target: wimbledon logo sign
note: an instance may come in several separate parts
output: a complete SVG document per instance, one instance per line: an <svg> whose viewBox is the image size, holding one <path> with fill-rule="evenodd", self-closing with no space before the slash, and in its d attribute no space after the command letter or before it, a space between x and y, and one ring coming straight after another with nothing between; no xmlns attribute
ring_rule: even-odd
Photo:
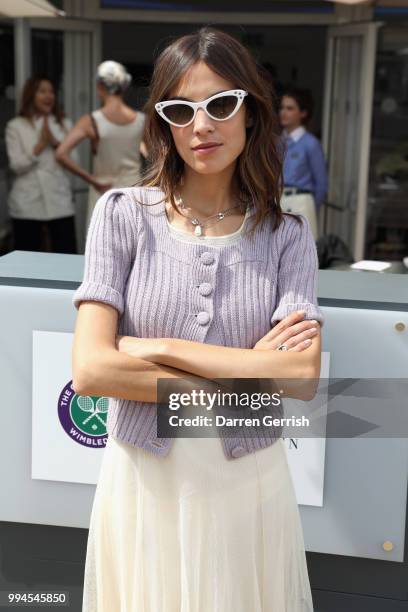
<svg viewBox="0 0 408 612"><path fill-rule="evenodd" d="M64 430L75 442L88 447L100 448L105 446L107 442L106 424L109 400L105 397L87 396L77 395L72 387L72 380L64 388L59 396L58 405L58 414L60 422Z"/></svg>

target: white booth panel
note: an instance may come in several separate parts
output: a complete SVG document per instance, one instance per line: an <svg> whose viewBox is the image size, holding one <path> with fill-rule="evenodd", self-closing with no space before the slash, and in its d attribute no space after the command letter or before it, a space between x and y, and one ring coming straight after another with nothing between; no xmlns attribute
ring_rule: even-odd
<svg viewBox="0 0 408 612"><path fill-rule="evenodd" d="M0 456L1 481L4 493L0 507L0 520L6 521L88 528L95 485L31 479L32 393L32 330L73 333L76 314L71 302L73 290L0 285L0 318L2 345L0 365L4 407L0 414L0 423L3 434ZM408 461L407 443L406 439L327 439L326 444L326 457L323 507L300 506L306 549L310 551L399 561L403 561ZM395 324L402 321L408 328L408 313L382 310L322 307L326 318L323 330L323 351L330 353L330 377L403 378L406 370L407 356L407 334L396 331ZM381 546L386 539L393 543L393 549L387 553Z"/></svg>

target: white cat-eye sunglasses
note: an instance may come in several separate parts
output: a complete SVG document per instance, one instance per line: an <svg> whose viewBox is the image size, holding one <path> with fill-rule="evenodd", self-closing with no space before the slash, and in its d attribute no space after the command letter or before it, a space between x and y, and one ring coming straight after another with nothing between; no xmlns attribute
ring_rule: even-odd
<svg viewBox="0 0 408 612"><path fill-rule="evenodd" d="M158 102L155 106L157 113L170 124L177 127L186 127L194 121L198 109L202 108L210 118L219 121L224 121L229 119L236 114L248 92L240 89L233 89L216 94L200 102L193 102L181 100L173 100Z"/></svg>

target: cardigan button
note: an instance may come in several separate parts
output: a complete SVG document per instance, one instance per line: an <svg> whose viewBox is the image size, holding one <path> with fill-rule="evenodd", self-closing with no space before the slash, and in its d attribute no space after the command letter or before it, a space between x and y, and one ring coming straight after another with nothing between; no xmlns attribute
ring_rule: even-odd
<svg viewBox="0 0 408 612"><path fill-rule="evenodd" d="M209 284L211 283L202 283L199 287L199 293L204 296L208 296L212 291L212 286Z"/></svg>
<svg viewBox="0 0 408 612"><path fill-rule="evenodd" d="M214 255L210 252L205 252L203 253L202 253L200 258L201 258L202 263L208 265L213 263L215 258L214 259Z"/></svg>
<svg viewBox="0 0 408 612"><path fill-rule="evenodd" d="M231 453L234 458L238 458L246 454L246 451L244 447L240 446L235 446L231 451Z"/></svg>
<svg viewBox="0 0 408 612"><path fill-rule="evenodd" d="M197 321L200 325L204 325L208 323L210 320L210 316L208 312L204 311L197 313Z"/></svg>

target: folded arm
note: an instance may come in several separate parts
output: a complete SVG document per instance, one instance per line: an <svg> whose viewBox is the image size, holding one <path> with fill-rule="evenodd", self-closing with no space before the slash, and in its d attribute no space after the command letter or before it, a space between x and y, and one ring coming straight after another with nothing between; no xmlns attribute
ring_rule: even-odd
<svg viewBox="0 0 408 612"><path fill-rule="evenodd" d="M219 387L211 382L181 370L163 365L119 351L116 345L116 335L118 312L114 307L100 302L84 301L80 305L76 323L72 356L73 387L75 392L81 395L95 395L147 402L157 402L157 381L161 378L184 380L183 388L186 392L194 388L203 388L210 392ZM161 352L161 339L148 339L151 354Z"/></svg>
<svg viewBox="0 0 408 612"><path fill-rule="evenodd" d="M168 338L155 340L123 336L118 336L118 345L121 351L137 359L144 359L158 365L175 368L180 372L188 372L192 375L199 376L201 380L216 381L225 380L225 386L229 386L226 379L241 379L260 378L270 380L272 387L276 384L284 386L286 395L294 398L307 400L312 398L316 391L320 374L321 339L319 325L315 323L316 327L310 328L311 322L305 321L302 325L309 326L308 330L295 336L297 325L291 324L287 331L290 335L292 344L299 343L295 348L286 352L273 350L266 341L264 349L251 349L233 348L173 338ZM308 344L301 342L301 338L307 335L309 339ZM274 334L276 330L271 330L270 334ZM291 315L286 321L291 321Z"/></svg>
<svg viewBox="0 0 408 612"><path fill-rule="evenodd" d="M73 388L80 395L100 395L147 402L157 402L157 383L159 378L170 378L185 381L187 391L191 388L203 388L209 391L218 388L214 380L225 378L257 378L310 380L319 378L320 366L320 329L313 339L309 347L301 352L289 352L233 348L178 339L147 339L132 337L120 337L122 345L120 352L115 337L118 313L112 306L98 302L84 301L80 306L75 330L73 356Z"/></svg>
<svg viewBox="0 0 408 612"><path fill-rule="evenodd" d="M290 352L267 350L259 350L236 348L207 344L180 339L170 338L163 339L162 344L156 347L156 351L151 357L153 362L187 371L209 379L222 378L284 378L301 379L318 377L320 372L320 331L308 349L301 352Z"/></svg>

